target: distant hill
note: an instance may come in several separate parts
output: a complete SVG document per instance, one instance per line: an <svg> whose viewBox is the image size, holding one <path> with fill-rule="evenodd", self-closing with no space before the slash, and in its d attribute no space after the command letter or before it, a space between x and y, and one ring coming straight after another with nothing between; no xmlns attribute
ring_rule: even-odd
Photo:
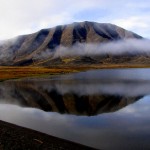
<svg viewBox="0 0 150 150"><path fill-rule="evenodd" d="M105 63L123 63L131 60L132 58L127 55L127 56L118 57L110 55L90 57L91 56L69 57L61 57L55 58L53 57L58 46L68 47L69 48L78 43L92 44L97 43L106 43L111 41L115 41L119 40L132 38L133 39L142 39L142 37L134 33L112 24L91 22L85 21L86 22L73 23L73 24L58 26L48 29L43 29L35 33L27 35L18 36L17 38L8 40L1 42L0 47L0 65L4 65L11 66L9 65L18 66L34 65L41 66L46 66L64 64L82 64ZM136 60L141 61L147 61L144 56L144 59L140 57L141 58L137 57L133 59L136 63Z"/></svg>

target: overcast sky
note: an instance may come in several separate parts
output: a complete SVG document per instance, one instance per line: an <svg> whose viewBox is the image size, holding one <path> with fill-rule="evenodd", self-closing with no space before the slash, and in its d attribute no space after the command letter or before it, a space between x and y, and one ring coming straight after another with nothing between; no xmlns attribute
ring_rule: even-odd
<svg viewBox="0 0 150 150"><path fill-rule="evenodd" d="M124 28L135 32L145 37L150 38L150 27L149 29L150 21L150 0L0 0L0 40L10 38L22 34L26 34L34 32L39 30L43 28L49 28L57 25L64 24L81 21L86 21L84 20L91 21L100 22L111 23L115 24Z"/></svg>

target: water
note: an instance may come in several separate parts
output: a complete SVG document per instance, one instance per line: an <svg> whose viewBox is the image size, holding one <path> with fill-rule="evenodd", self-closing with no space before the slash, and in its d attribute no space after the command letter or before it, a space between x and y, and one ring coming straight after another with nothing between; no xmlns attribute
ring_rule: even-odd
<svg viewBox="0 0 150 150"><path fill-rule="evenodd" d="M0 84L0 119L9 122L43 132L52 135L86 145L100 149L126 149L150 149L149 138L150 140L150 83L150 69L111 69L107 70L96 70L73 74L55 76L55 77L25 79L19 80L13 80L2 82Z"/></svg>

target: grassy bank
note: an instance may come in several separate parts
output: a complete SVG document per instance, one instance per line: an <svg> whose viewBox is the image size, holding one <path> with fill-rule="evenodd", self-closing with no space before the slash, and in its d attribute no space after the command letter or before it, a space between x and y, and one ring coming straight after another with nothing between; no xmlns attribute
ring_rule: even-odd
<svg viewBox="0 0 150 150"><path fill-rule="evenodd" d="M150 66L150 65L136 64L137 65L125 64L103 64L97 65L98 64L94 65L83 65L63 66L59 65L61 66L42 67L14 67L4 66L0 66L0 81L6 80L9 79L13 79L25 77L39 77L45 75L53 75L69 73L84 71L94 69L106 69L127 68L149 68Z"/></svg>

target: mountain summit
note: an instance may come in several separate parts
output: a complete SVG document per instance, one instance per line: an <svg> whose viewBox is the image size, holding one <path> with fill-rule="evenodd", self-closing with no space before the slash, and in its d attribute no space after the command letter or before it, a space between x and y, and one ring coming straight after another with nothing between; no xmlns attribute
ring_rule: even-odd
<svg viewBox="0 0 150 150"><path fill-rule="evenodd" d="M44 52L47 53L55 53L56 48L60 46L67 47L69 48L74 45L78 43L84 43L88 44L101 43L119 40L132 38L137 39L141 39L142 37L134 33L112 24L91 22L86 21L84 22L76 22L72 24L67 25L63 25L57 26L53 28L47 29L43 29L37 32L32 34L19 36L14 40L14 39L6 41L1 43L0 48L0 54L1 52L0 61L0 65L20 65L18 66L27 65L43 65L47 66L55 64L64 63L68 62L68 61L64 60L61 58L54 59L51 55L49 57L45 57ZM80 63L84 62L88 62L93 63L98 61L99 60L88 57L78 57L77 59L73 58L73 62L69 60L69 61L70 62L75 63L80 62Z"/></svg>

